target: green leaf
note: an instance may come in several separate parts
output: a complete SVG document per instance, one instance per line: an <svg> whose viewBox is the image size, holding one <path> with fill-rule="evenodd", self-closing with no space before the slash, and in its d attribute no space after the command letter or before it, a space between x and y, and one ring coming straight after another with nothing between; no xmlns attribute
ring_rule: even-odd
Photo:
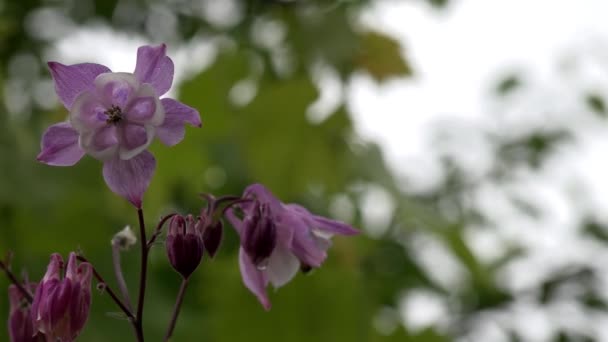
<svg viewBox="0 0 608 342"><path fill-rule="evenodd" d="M366 70L375 80L380 82L396 76L411 76L413 72L412 68L402 56L400 44L394 39L382 33L369 31L362 34L361 38L359 54L356 61L358 66Z"/></svg>

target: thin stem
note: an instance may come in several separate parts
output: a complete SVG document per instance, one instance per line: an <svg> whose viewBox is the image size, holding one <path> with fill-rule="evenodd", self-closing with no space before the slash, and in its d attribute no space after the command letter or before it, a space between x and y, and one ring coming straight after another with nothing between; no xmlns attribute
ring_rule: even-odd
<svg viewBox="0 0 608 342"><path fill-rule="evenodd" d="M144 218L142 209L138 208L137 212L140 231L141 259L140 277L139 286L139 294L136 318L136 323L137 337L139 342L144 342L143 329L143 314L145 295L147 274L148 254L149 249L146 242L146 234Z"/></svg>
<svg viewBox="0 0 608 342"><path fill-rule="evenodd" d="M98 281L100 283L104 285L104 291L108 293L112 299L119 307L123 312L130 320L134 325L135 321L135 317L130 309L123 303L109 286L102 276L98 273L94 266L82 255L77 256L78 260L91 264L92 271L94 276Z"/></svg>
<svg viewBox="0 0 608 342"><path fill-rule="evenodd" d="M147 243L147 247L149 251L152 245L158 237L162 232L163 225L165 224L167 220L178 214L176 213L172 213L162 217L157 226L156 229L150 239Z"/></svg>
<svg viewBox="0 0 608 342"><path fill-rule="evenodd" d="M188 278L183 278L176 300L170 324L166 333L164 340L166 342L170 339L173 333L176 323L181 307L185 294L188 283Z"/></svg>
<svg viewBox="0 0 608 342"><path fill-rule="evenodd" d="M26 299L28 303L32 303L33 301L33 297L31 293L20 283L16 277L11 271L8 266L2 261L0 261L0 267L5 273L9 280L13 283Z"/></svg>
<svg viewBox="0 0 608 342"><path fill-rule="evenodd" d="M112 240L112 254L113 266L115 274L119 289L123 297L126 306L132 311L132 306L127 285L122 272L120 254L120 246Z"/></svg>

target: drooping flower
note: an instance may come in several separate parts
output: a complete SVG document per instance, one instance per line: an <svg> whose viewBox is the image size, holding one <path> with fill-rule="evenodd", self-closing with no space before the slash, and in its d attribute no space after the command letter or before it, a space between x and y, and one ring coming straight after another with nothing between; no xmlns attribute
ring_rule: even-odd
<svg viewBox="0 0 608 342"><path fill-rule="evenodd" d="M203 245L202 230L200 226L200 219L195 221L192 215L189 215L185 218L179 215L172 216L169 226L169 229L166 240L166 248L168 257L173 268L185 278L188 278L198 266L202 260L204 249Z"/></svg>
<svg viewBox="0 0 608 342"><path fill-rule="evenodd" d="M31 307L22 292L14 285L10 285L8 290L10 307L8 324L9 338L10 342L42 342L46 341L46 337L42 334L38 333L35 334L31 317ZM24 285L24 289L27 289L33 293L36 289L36 283L31 283Z"/></svg>
<svg viewBox="0 0 608 342"><path fill-rule="evenodd" d="M66 65L56 62L48 62L57 95L69 113L68 121L50 126L43 135L38 160L49 165L58 166L72 166L87 154L103 162L103 172L104 180L112 191L125 198L137 207L141 207L142 197L149 184L157 163L147 149L155 137L167 146L173 146L184 138L186 124L201 127L200 115L196 110L171 98L158 99L169 90L172 84L174 68L172 60L166 54L166 46L162 44L157 46L143 46L138 49L136 66L133 73L114 72L102 65L90 63Z"/></svg>
<svg viewBox="0 0 608 342"><path fill-rule="evenodd" d="M266 188L260 184L252 184L244 190L243 198L253 201L238 204L242 212L242 218L233 207L227 211L226 216L239 234L241 243L239 254L239 262L241 274L245 285L258 299L266 310L270 310L271 304L266 292L266 288L270 282L275 288L281 287L292 279L299 269L305 270L320 267L326 258L328 249L331 245L330 239L334 234L345 235L356 235L358 231L345 223L312 214L306 209L296 204L285 204L281 202Z"/></svg>
<svg viewBox="0 0 608 342"><path fill-rule="evenodd" d="M34 331L45 334L49 340L67 342L73 341L78 335L84 326L88 317L91 301L91 285L92 267L89 263L83 262L78 265L75 253L70 253L64 278L62 276L63 260L59 254L53 254L45 275L37 288L32 305L32 318Z"/></svg>

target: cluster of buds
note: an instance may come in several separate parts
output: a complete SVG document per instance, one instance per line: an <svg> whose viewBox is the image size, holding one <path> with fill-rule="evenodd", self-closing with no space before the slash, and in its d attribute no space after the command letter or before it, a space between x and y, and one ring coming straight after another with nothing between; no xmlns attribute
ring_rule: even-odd
<svg viewBox="0 0 608 342"><path fill-rule="evenodd" d="M216 219L223 211L219 206L222 201L209 196L207 198L207 206L201 210L200 215L195 219L192 214L186 216L176 215L172 217L170 222L166 240L166 249L168 258L173 268L185 279L189 278L200 263L203 257L205 251L213 259L221 243L223 232L223 224L220 219Z"/></svg>
<svg viewBox="0 0 608 342"><path fill-rule="evenodd" d="M9 334L11 342L55 341L66 342L74 341L84 326L88 317L91 300L91 284L92 268L89 263L78 263L75 253L71 252L63 278L63 260L59 254L53 254L45 275L39 284L30 283L20 288L15 285L9 287L10 312L9 323ZM31 295L23 291L35 291L35 296L30 304Z"/></svg>

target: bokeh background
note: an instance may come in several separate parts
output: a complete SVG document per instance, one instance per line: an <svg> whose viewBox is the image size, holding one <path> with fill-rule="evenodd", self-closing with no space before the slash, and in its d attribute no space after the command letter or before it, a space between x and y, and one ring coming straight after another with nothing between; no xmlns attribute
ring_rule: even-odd
<svg viewBox="0 0 608 342"><path fill-rule="evenodd" d="M106 188L101 176L101 164L88 156L71 168L49 167L35 162L41 134L47 126L67 117L57 100L45 61L105 63L114 71L132 71L138 45L166 42L177 69L171 95L201 111L203 129L188 128L185 141L174 147L151 146L159 165L143 203L149 230L160 216L174 210L196 214L202 205L197 193L239 194L248 183L262 182L286 202L299 202L317 213L352 223L364 233L355 238L336 238L325 266L309 275L300 275L278 291L270 290L273 309L267 313L241 283L237 260L238 240L229 227L217 258L204 261L193 278L175 333L174 341L581 341L608 341L608 154L608 43L608 2L601 0L347 0L0 0L0 253L14 251L13 269L37 280L43 275L50 253L82 250L107 279L112 279L110 237L126 225L137 226L134 208ZM162 243L152 251L145 324L148 340L160 340L165 330L180 281L167 262ZM131 341L131 329L103 293L94 293L92 313L80 341ZM136 296L138 253L137 248L122 255L132 297ZM0 321L7 318L8 300L0 294ZM6 329L0 329L0 341L8 340ZM0 289L9 284L0 276Z"/></svg>

